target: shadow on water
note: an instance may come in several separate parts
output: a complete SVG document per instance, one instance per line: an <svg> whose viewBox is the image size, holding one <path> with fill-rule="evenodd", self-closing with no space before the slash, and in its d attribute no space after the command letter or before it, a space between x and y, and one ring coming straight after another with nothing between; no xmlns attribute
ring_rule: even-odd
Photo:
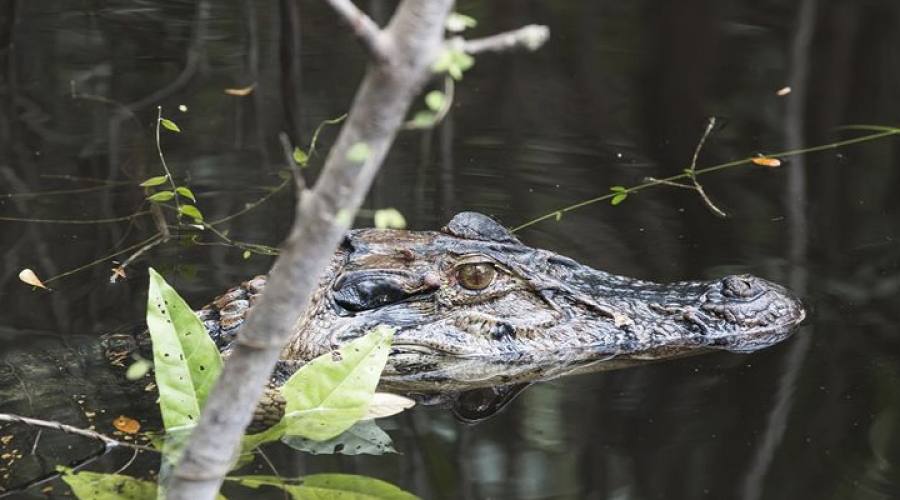
<svg viewBox="0 0 900 500"><path fill-rule="evenodd" d="M895 138L792 159L781 169L744 168L706 177L705 188L730 217L717 219L691 191L668 189L644 191L614 208L602 203L529 228L519 236L529 244L557 251L597 268L655 281L706 278L747 271L801 290L814 313L792 341L752 355L718 354L536 384L491 420L469 427L438 408L419 408L386 421L400 454L375 457L308 456L273 447L270 454L284 476L339 470L384 478L426 498L896 498L900 493L900 342L896 298L900 292L900 156ZM854 123L896 124L900 113L900 4L892 0L772 2L505 2L462 2L458 9L479 19L478 34L536 22L550 25L553 38L536 55L482 56L461 82L453 111L439 130L401 135L367 201L367 208L397 207L414 228L437 228L460 210L481 210L512 226L623 184L680 172L687 164L708 115L726 124L711 135L699 165L832 141L838 126ZM145 194L134 187L58 177L71 176L131 184L160 173L151 131L158 103L184 132L163 137L169 166L189 180L208 219L233 213L280 182L280 131L305 144L317 123L345 112L363 71L364 56L352 37L323 5L283 0L276 2L97 2L76 6L61 2L5 2L0 19L0 193L0 217L96 219L127 215L139 207ZM19 355L63 343L75 353L94 336L135 323L144 313L147 263L163 269L191 304L200 305L240 281L266 270L272 260L228 247L172 244L156 248L130 268L128 279L109 284L109 262L57 280L52 293L30 292L15 277L26 266L48 278L153 234L149 219L132 223L57 225L0 221L1 343L4 381L25 368L68 369L72 380L94 380L96 367L79 365L78 359L24 359ZM109 433L111 419L120 414L154 416L153 406L108 386L80 398L60 393L55 417ZM276 245L289 227L291 196L282 194L230 223L229 234L244 241ZM25 457L16 477L95 452L96 444L44 431L38 444L50 459L31 453L35 433L20 432L17 447ZM27 414L27 393L12 391L0 406ZM156 466L148 459L132 464L126 473L144 476ZM115 471L130 458L112 454L99 465ZM366 6L385 19L392 3L374 0ZM246 98L225 94L224 88L254 87ZM0 457L0 484L9 481L5 458ZM72 188L74 193L23 195ZM27 382L39 384L40 369Z"/></svg>

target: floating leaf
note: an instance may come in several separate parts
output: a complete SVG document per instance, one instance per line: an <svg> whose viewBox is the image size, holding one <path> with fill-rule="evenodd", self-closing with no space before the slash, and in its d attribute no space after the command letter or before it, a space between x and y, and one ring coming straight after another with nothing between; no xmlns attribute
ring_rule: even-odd
<svg viewBox="0 0 900 500"><path fill-rule="evenodd" d="M181 132L180 128L172 121L168 119L164 118L160 118L160 122L164 128L174 132Z"/></svg>
<svg viewBox="0 0 900 500"><path fill-rule="evenodd" d="M610 203L614 206L618 205L624 201L627 197L627 193L623 192L612 197Z"/></svg>
<svg viewBox="0 0 900 500"><path fill-rule="evenodd" d="M369 146L364 142L358 142L351 146L347 153L347 159L352 162L357 163L362 163L366 161L369 157L371 153Z"/></svg>
<svg viewBox="0 0 900 500"><path fill-rule="evenodd" d="M152 367L152 363L148 360L142 359L138 359L128 367L125 374L126 380L134 381L143 378L149 371Z"/></svg>
<svg viewBox="0 0 900 500"><path fill-rule="evenodd" d="M365 414L364 419L373 419L382 418L394 415L412 407L415 405L415 401L407 397L395 394L382 392L377 392L373 395Z"/></svg>
<svg viewBox="0 0 900 500"><path fill-rule="evenodd" d="M388 482L364 476L345 474L314 474L305 476L300 484L292 484L284 479L272 476L243 476L231 478L248 487L255 488L262 486L271 486L283 489L295 499L336 499L359 500L415 500L417 497Z"/></svg>
<svg viewBox="0 0 900 500"><path fill-rule="evenodd" d="M156 382L159 389L159 403L165 428L169 430L195 424L200 414L200 410L207 397L216 378L221 370L222 362L218 349L193 311L156 271L151 268L147 313L147 321L152 343Z"/></svg>
<svg viewBox="0 0 900 500"><path fill-rule="evenodd" d="M168 178L166 175L160 176L152 177L140 183L140 186L145 187L151 187L155 186L160 185L166 182Z"/></svg>
<svg viewBox="0 0 900 500"><path fill-rule="evenodd" d="M775 168L781 166L781 161L778 159L769 157L761 156L759 157L755 157L751 159L751 162L757 165L766 167Z"/></svg>
<svg viewBox="0 0 900 500"><path fill-rule="evenodd" d="M313 360L298 370L280 389L286 402L284 421L286 425L286 434L300 436L319 441L330 439L338 435L363 418L369 405L386 361L394 330L384 326L380 326L365 335L341 347L338 356L328 353Z"/></svg>
<svg viewBox="0 0 900 500"><path fill-rule="evenodd" d="M201 212L197 207L193 205L186 204L179 207L179 212L182 214L192 218L199 223L203 221L203 217Z"/></svg>
<svg viewBox="0 0 900 500"><path fill-rule="evenodd" d="M331 439L323 441L316 441L298 436L284 436L280 440L293 449L313 454L370 455L380 455L388 453L395 453L390 436L386 433L372 420L364 420L357 423L339 435Z"/></svg>
<svg viewBox="0 0 900 500"><path fill-rule="evenodd" d="M187 187L183 186L180 186L176 188L176 192L180 195L181 195L195 202L196 202L196 199L194 195L191 190Z"/></svg>
<svg viewBox="0 0 900 500"><path fill-rule="evenodd" d="M425 97L425 102L429 109L436 112L441 109L444 105L445 100L445 96L443 92L435 90L428 93Z"/></svg>
<svg viewBox="0 0 900 500"><path fill-rule="evenodd" d="M18 274L18 278L23 282L30 285L41 288L49 290L31 269L25 268Z"/></svg>
<svg viewBox="0 0 900 500"><path fill-rule="evenodd" d="M135 434L139 432L141 427L140 422L135 419L122 415L121 415L113 420L112 425L118 430L124 433L129 434Z"/></svg>
<svg viewBox="0 0 900 500"><path fill-rule="evenodd" d="M385 209L380 209L375 211L374 216L374 224L376 228L381 229L406 229L406 221L403 215L396 208L387 208Z"/></svg>
<svg viewBox="0 0 900 500"><path fill-rule="evenodd" d="M147 200L153 202L164 202L173 199L175 195L173 191L165 190L167 191L162 191L155 193L152 195L147 197Z"/></svg>
<svg viewBox="0 0 900 500"><path fill-rule="evenodd" d="M477 21L472 17L454 12L451 12L447 18L445 25L447 31L455 33L461 32L469 28L473 28L477 25Z"/></svg>
<svg viewBox="0 0 900 500"><path fill-rule="evenodd" d="M57 471L61 473L63 481L70 487L76 498L83 500L140 500L155 499L157 495L157 486L155 482L139 480L126 475L81 471L75 472L70 468L62 466L57 466Z"/></svg>
<svg viewBox="0 0 900 500"><path fill-rule="evenodd" d="M224 89L224 93L228 95L237 96L246 96L252 93L254 89L256 84L255 83L249 86L238 88L228 88Z"/></svg>

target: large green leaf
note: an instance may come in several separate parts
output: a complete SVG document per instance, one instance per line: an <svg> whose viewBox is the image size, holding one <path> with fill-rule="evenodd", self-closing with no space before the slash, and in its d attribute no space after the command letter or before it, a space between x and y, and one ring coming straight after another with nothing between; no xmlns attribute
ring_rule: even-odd
<svg viewBox="0 0 900 500"><path fill-rule="evenodd" d="M285 433L320 441L331 439L349 428L364 416L368 407L387 359L388 353L394 330L380 325L372 331L335 351L316 358L297 371L280 389L286 402L284 421L286 425Z"/></svg>
<svg viewBox="0 0 900 500"><path fill-rule="evenodd" d="M248 487L255 488L262 486L271 486L280 488L289 493L294 499L343 500L414 500L418 498L414 495L401 489L390 483L370 477L346 474L315 474L303 477L300 484L292 484L274 476L247 476L228 478Z"/></svg>
<svg viewBox="0 0 900 500"><path fill-rule="evenodd" d="M358 422L341 434L331 439L323 441L316 441L298 436L285 436L280 440L288 446L294 449L312 454L373 455L379 455L396 452L392 445L391 437L377 425L374 420L366 420Z"/></svg>
<svg viewBox="0 0 900 500"><path fill-rule="evenodd" d="M92 472L86 471L74 472L68 467L58 466L57 470L62 474L63 481L70 487L77 498L83 500L154 500L157 495L157 486L154 482L139 480L129 476L114 474Z"/></svg>
<svg viewBox="0 0 900 500"><path fill-rule="evenodd" d="M213 385L221 370L222 362L218 349L193 311L156 271L151 268L147 314L147 322L152 342L156 383L159 389L160 398L159 402L165 428L171 430L186 426L194 425L199 417L201 409Z"/></svg>

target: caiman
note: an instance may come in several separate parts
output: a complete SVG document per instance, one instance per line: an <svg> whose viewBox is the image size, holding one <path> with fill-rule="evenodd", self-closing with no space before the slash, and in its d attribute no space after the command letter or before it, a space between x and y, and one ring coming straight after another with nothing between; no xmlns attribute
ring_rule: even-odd
<svg viewBox="0 0 900 500"><path fill-rule="evenodd" d="M616 368L713 350L751 352L783 341L806 315L800 301L779 285L751 275L734 275L708 281L687 281L663 284L629 278L596 270L553 252L527 246L494 220L476 212L459 213L441 231L414 231L363 229L349 231L323 275L307 312L299 320L273 381L277 383L303 362L338 347L381 324L397 329L380 388L427 398L431 395L449 395L482 394L456 409L461 418L476 419L494 411L526 384L568 374ZM265 286L266 277L257 277L223 294L197 313L220 348L226 354ZM0 401L32 401L51 390L38 380L65 373L78 377L71 367L29 367L0 363ZM99 348L92 344L58 357L60 365L77 361L81 366L98 364L97 357L119 360L147 342L147 335L106 335ZM42 386L26 395L29 384Z"/></svg>

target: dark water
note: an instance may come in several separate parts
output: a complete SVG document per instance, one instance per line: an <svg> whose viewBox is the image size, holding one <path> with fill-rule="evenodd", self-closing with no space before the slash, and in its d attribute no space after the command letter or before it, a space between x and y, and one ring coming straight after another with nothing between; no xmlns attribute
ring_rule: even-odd
<svg viewBox="0 0 900 500"><path fill-rule="evenodd" d="M402 454L363 458L301 456L276 447L270 453L284 476L340 470L380 477L427 498L772 498L900 498L900 217L900 140L892 138L791 159L780 169L747 166L703 177L705 188L730 217L719 220L693 192L666 187L643 191L616 207L598 203L522 231L522 239L609 271L660 281L710 277L746 271L792 286L810 306L812 316L791 340L755 355L718 354L544 383L531 388L491 421L467 427L440 409L419 408L384 423ZM459 210L479 210L513 225L623 185L678 172L687 165L709 115L721 118L699 159L705 165L849 137L839 126L857 123L897 125L900 118L900 3L893 0L554 2L464 2L458 9L477 18L481 35L534 22L550 25L552 40L537 54L482 55L458 87L453 111L439 130L401 135L367 201L367 208L397 207L413 228L436 228ZM364 56L351 35L317 2L158 2L6 2L0 4L0 193L0 216L5 217L97 219L128 215L144 197L134 182L161 173L151 133L157 105L184 130L180 135L164 134L163 143L171 169L188 180L209 220L232 213L276 184L282 163L277 134L282 131L304 144L317 123L345 112L363 71ZM147 265L161 269L193 305L200 305L237 282L267 269L272 260L227 247L171 244L152 250L130 267L128 279L109 284L110 261L52 282L53 294L30 291L15 276L27 266L46 279L151 236L153 228L146 218L135 223L60 225L0 221L0 348L6 353L97 335L136 322L144 313ZM234 239L276 245L289 227L292 198L285 192L226 226ZM43 434L60 456L79 457L65 447L80 440ZM391 2L362 2L381 21L391 13ZM109 395L117 411L132 415L145 409ZM133 183L114 186L53 177L75 176ZM60 402L73 424L84 425L72 401ZM250 97L233 97L222 90L256 84ZM100 464L115 471L129 456L106 457ZM142 476L153 464L139 461L124 472ZM108 432L112 414L100 414L96 428ZM63 195L20 193L93 188Z"/></svg>

